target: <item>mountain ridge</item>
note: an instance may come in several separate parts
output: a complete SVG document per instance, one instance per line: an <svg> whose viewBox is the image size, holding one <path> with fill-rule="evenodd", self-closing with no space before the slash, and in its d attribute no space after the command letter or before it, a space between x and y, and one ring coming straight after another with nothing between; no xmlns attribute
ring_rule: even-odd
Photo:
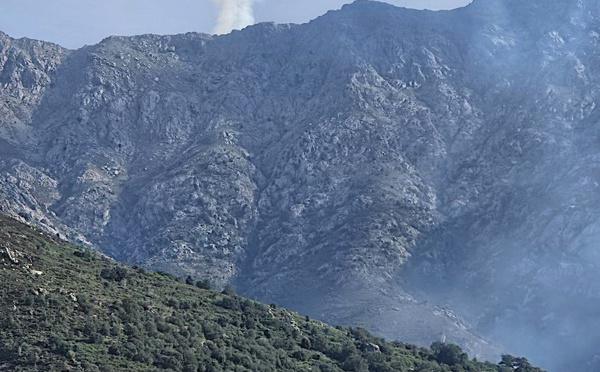
<svg viewBox="0 0 600 372"><path fill-rule="evenodd" d="M576 364L593 370L592 336L581 337L588 321L577 320L565 304L584 292L582 314L594 309L597 289L590 285L597 262L593 247L597 213L590 207L596 200L595 109L598 13L591 2L559 3L569 10L503 1L479 1L464 8L445 12L420 12L361 1L301 26L258 25L220 38L197 34L109 38L97 45L69 52L48 45L43 51L49 65L36 65L38 52L0 47L0 83L11 82L1 93L0 150L10 155L1 162L0 203L3 211L76 241L92 244L125 261L183 275L209 276L220 284L236 283L242 293L270 302L277 302L338 324L363 324L385 336L425 344L445 335L479 357L498 350L472 333L481 333L508 348L516 348L549 365ZM574 353L556 351L565 343L584 350L577 362L563 361ZM515 323L525 330L517 341L506 329ZM31 106L16 106L24 96ZM566 289L565 278L576 285Z"/></svg>

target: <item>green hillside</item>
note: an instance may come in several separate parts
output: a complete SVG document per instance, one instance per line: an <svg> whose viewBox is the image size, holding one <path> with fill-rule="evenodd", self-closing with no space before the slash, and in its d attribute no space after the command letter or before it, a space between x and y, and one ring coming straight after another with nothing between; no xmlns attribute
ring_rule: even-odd
<svg viewBox="0 0 600 372"><path fill-rule="evenodd" d="M185 282L165 274L147 272L140 268L128 268L88 250L72 246L7 218L0 217L0 371L290 371L541 371L528 365L527 360L505 357L500 366L470 361L457 346L437 344L430 350L400 343L391 343L369 335L365 330L334 328L275 306L268 306L236 296L229 291L220 293L207 289L205 283Z"/></svg>

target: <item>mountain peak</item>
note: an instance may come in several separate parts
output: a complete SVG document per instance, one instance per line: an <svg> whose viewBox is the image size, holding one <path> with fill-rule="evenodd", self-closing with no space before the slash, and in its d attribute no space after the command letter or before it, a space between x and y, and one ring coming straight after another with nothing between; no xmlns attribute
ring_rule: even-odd
<svg viewBox="0 0 600 372"><path fill-rule="evenodd" d="M544 0L530 0L526 1L518 0L473 0L472 3L467 6L467 8L473 9L493 11L502 10L510 14L513 14L517 12L527 12L523 15L538 18L545 14L559 12L571 9L577 9L582 7L587 0L554 0L550 1Z"/></svg>
<svg viewBox="0 0 600 372"><path fill-rule="evenodd" d="M12 38L7 34L1 31L0 32L0 41L5 42L9 40L12 40Z"/></svg>

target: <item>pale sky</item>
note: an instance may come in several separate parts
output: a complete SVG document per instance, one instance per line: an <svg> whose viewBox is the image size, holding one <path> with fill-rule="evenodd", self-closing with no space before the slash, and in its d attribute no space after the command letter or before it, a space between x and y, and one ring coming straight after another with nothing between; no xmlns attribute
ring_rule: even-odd
<svg viewBox="0 0 600 372"><path fill-rule="evenodd" d="M210 33L215 27L217 12L214 2L210 0L0 0L0 30L14 37L27 37L55 42L69 48L77 48L87 44L94 44L111 35L130 35L150 33L163 34L173 34L193 31ZM304 23L332 9L337 9L352 0L257 0L253 10L257 22L272 21L279 23ZM386 0L391 4L413 8L448 9L466 5L471 0Z"/></svg>

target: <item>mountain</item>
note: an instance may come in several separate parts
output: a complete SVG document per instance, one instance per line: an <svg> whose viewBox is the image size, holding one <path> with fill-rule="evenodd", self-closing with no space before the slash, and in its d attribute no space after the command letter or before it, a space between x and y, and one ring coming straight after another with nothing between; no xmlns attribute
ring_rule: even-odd
<svg viewBox="0 0 600 372"><path fill-rule="evenodd" d="M208 290L202 281L196 287L190 279L184 283L167 274L149 273L142 269L125 267L104 256L70 245L10 219L0 217L0 236L2 243L0 253L0 325L0 370L21 371L221 371L457 371L513 371L513 366L524 372L542 371L529 365L526 360L507 356L497 365L472 361L455 345L434 344L431 350L398 343L390 343L372 336L362 329L333 328L273 305L269 306L239 297L229 292L220 293Z"/></svg>
<svg viewBox="0 0 600 372"><path fill-rule="evenodd" d="M0 211L76 243L92 246L121 261L196 279L212 279L218 287L232 282L240 293L267 302L280 304L334 324L359 325L386 337L424 345L446 338L481 358L493 358L504 351L517 352L558 371L567 370L595 371L599 368L597 317L600 299L598 254L600 162L597 99L599 73L600 9L596 0L478 0L463 9L437 12L410 10L370 1L358 1L303 25L260 24L223 36L199 35L114 37L76 51L46 43L0 35Z"/></svg>

